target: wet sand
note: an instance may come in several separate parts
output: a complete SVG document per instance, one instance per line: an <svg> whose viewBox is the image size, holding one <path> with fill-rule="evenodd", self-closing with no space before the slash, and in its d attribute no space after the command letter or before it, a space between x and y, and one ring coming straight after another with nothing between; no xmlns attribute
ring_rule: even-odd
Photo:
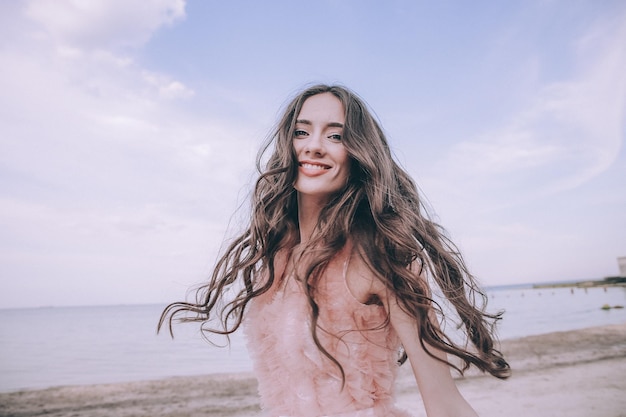
<svg viewBox="0 0 626 417"><path fill-rule="evenodd" d="M504 381L474 373L456 381L460 390L482 417L520 416L547 417L626 417L626 324L614 325L502 341L502 350L513 368L513 377ZM41 390L27 390L0 394L0 417L48 416L115 417L143 416L162 417L210 416L260 417L255 378L250 374L224 374L220 375L169 378L161 380L113 384L57 387ZM398 404L417 417L426 416L408 365L400 370L397 389Z"/></svg>

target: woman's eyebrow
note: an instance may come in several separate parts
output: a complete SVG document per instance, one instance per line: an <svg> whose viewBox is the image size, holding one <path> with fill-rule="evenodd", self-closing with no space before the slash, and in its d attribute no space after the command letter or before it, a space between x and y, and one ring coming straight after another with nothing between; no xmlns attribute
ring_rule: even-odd
<svg viewBox="0 0 626 417"><path fill-rule="evenodd" d="M326 127L332 127L343 128L344 126L344 124L337 122L328 122L330 123L326 124ZM310 120L304 119L297 119L296 122L298 124L312 125L313 124Z"/></svg>

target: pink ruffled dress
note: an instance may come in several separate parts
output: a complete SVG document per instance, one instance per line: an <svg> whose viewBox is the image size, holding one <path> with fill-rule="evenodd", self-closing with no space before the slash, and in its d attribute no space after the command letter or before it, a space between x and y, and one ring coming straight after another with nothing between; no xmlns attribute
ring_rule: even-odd
<svg viewBox="0 0 626 417"><path fill-rule="evenodd" d="M313 340L310 329L310 308L301 283L289 277L280 289L268 292L250 302L244 327L250 354L258 381L262 407L269 417L410 417L408 413L395 407L393 392L398 365L399 338L388 323L386 311L379 305L366 305L359 302L348 289L345 278L347 260L342 276L323 276L315 299L320 307L317 333L321 343L331 355L341 363L345 373L345 385L342 389L342 378L338 367L320 352Z"/></svg>

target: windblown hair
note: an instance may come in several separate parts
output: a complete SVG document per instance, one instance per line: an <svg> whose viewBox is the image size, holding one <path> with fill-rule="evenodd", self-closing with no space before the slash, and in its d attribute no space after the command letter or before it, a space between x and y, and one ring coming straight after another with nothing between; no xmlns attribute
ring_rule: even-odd
<svg viewBox="0 0 626 417"><path fill-rule="evenodd" d="M252 196L252 212L249 227L233 241L217 262L209 282L197 290L195 302L180 302L171 304L164 310L159 323L159 329L167 322L171 333L173 320L202 322L203 331L215 334L230 335L241 325L248 303L254 298L268 291L279 277L275 268L275 261L280 251L291 251L299 242L296 192L294 186L297 174L297 159L293 145L296 119L305 101L311 96L329 92L341 101L345 110L345 123L341 139L351 158L351 172L345 188L338 192L323 209L311 238L301 250L308 255L298 260L305 264L297 278L303 283L311 308L311 332L318 349L343 371L342 367L321 345L317 336L319 307L315 299L316 284L332 258L350 241L354 251L360 255L375 275L396 298L404 312L415 319L422 347L432 356L429 345L461 359L461 365L447 363L462 373L472 365L499 378L510 376L509 365L494 345L494 325L501 315L485 313L486 297L481 291L458 250L440 226L430 219L413 180L394 160L382 129L365 104L356 94L341 86L316 85L303 91L288 104L275 130L259 152L257 159L258 178ZM442 331L437 320L445 318L444 310L432 295L435 289L442 294L456 316L471 346L456 342ZM226 293L236 293L231 299L226 299Z"/></svg>

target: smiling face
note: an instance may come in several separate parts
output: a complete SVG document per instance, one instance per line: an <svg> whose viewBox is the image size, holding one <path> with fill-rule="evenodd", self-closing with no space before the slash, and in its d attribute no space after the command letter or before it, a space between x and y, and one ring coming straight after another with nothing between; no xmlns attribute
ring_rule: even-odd
<svg viewBox="0 0 626 417"><path fill-rule="evenodd" d="M297 117L293 141L293 145L299 164L297 177L294 187L299 192L301 197L312 197L318 200L327 201L332 194L340 190L346 185L350 171L350 160L348 152L342 142L343 129L345 122L345 113L343 103L331 93L321 93L308 98L303 104L300 112Z"/></svg>

